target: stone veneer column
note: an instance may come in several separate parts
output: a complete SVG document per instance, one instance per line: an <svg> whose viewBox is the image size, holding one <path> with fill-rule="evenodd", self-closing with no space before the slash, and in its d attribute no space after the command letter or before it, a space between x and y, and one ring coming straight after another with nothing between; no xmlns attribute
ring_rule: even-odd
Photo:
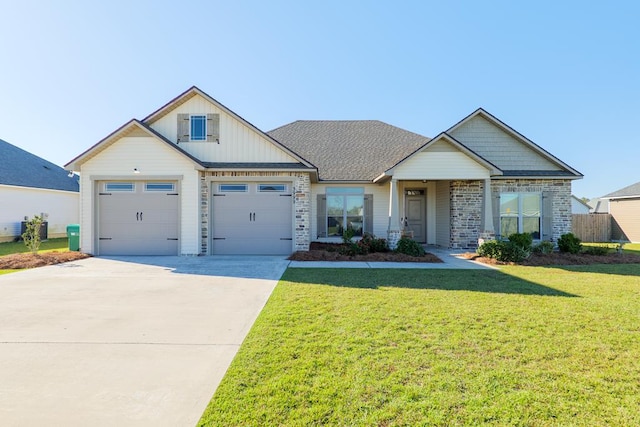
<svg viewBox="0 0 640 427"><path fill-rule="evenodd" d="M482 181L476 180L471 181L451 181L450 200L451 230L450 237L451 247L459 249L473 248L477 247L480 232L483 228L482 216L483 208L483 193L481 185Z"/></svg>
<svg viewBox="0 0 640 427"><path fill-rule="evenodd" d="M295 225L295 251L309 251L311 236L311 191L310 178L308 174L299 174L294 184L294 203L295 215L294 219Z"/></svg>

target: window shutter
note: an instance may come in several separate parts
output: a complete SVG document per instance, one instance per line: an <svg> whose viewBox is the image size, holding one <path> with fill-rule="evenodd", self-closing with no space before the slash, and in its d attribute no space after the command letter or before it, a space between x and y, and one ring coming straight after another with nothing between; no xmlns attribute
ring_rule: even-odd
<svg viewBox="0 0 640 427"><path fill-rule="evenodd" d="M373 235L373 194L365 194L364 199L364 232Z"/></svg>
<svg viewBox="0 0 640 427"><path fill-rule="evenodd" d="M207 142L218 142L215 140L219 140L219 114L207 114Z"/></svg>
<svg viewBox="0 0 640 427"><path fill-rule="evenodd" d="M493 221L495 234L496 239L498 240L501 238L501 234L500 211L500 195L498 194L492 198Z"/></svg>
<svg viewBox="0 0 640 427"><path fill-rule="evenodd" d="M317 212L317 237L327 237L327 227L326 204L326 195L322 194L317 194L317 207L316 205Z"/></svg>
<svg viewBox="0 0 640 427"><path fill-rule="evenodd" d="M189 114L177 114L177 143L184 142L189 142L190 136L189 138L190 132L190 121Z"/></svg>
<svg viewBox="0 0 640 427"><path fill-rule="evenodd" d="M541 239L547 241L551 241L553 237L553 192L543 192L542 195L542 235Z"/></svg>

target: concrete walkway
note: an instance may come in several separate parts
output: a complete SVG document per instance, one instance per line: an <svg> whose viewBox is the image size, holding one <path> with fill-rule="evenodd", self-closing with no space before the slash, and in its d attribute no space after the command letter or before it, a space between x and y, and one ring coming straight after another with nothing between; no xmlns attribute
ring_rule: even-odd
<svg viewBox="0 0 640 427"><path fill-rule="evenodd" d="M48 425L55 426L192 426L196 424L241 344L289 262L281 258L220 260L210 257L130 257L117 259L93 258L0 276L0 424L4 426Z"/></svg>

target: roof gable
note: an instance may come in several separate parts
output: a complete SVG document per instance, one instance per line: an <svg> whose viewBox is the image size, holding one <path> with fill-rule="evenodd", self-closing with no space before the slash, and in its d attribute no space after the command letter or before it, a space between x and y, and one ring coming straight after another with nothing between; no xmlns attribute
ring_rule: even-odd
<svg viewBox="0 0 640 427"><path fill-rule="evenodd" d="M314 167L309 162L293 151L279 142L198 88L194 86L189 89L141 121L145 124L154 129L171 141L178 144L176 120L178 113L197 114L214 113L220 115L220 136L215 147L201 142L179 142L189 152L203 162L287 162L300 163L307 167Z"/></svg>
<svg viewBox="0 0 640 427"><path fill-rule="evenodd" d="M318 168L320 180L335 181L354 181L369 182L373 180L381 173L430 140L428 138L376 120L316 121L306 121L300 120L267 132L269 135L310 161Z"/></svg>
<svg viewBox="0 0 640 427"><path fill-rule="evenodd" d="M441 133L408 155L375 179L381 181L392 176L402 179L450 179L454 177L452 171L458 178L464 176L469 179L479 179L491 176L502 175L502 171L494 165L474 152L451 136L445 133Z"/></svg>
<svg viewBox="0 0 640 427"><path fill-rule="evenodd" d="M65 169L79 171L82 164L94 157L122 138L128 136L137 136L144 135L153 137L168 145L178 153L193 162L196 167L203 168L202 163L197 159L182 149L177 145L166 139L165 137L136 119L133 119L128 122L65 165Z"/></svg>
<svg viewBox="0 0 640 427"><path fill-rule="evenodd" d="M480 107L445 132L452 136L479 155L497 166L504 171L505 175L531 176L535 175L546 176L553 176L556 172L559 176L582 177L580 173L557 158Z"/></svg>
<svg viewBox="0 0 640 427"><path fill-rule="evenodd" d="M7 142L0 139L0 178L0 185L17 186L79 192L78 177L76 176L69 177L67 172L61 167L41 158Z"/></svg>

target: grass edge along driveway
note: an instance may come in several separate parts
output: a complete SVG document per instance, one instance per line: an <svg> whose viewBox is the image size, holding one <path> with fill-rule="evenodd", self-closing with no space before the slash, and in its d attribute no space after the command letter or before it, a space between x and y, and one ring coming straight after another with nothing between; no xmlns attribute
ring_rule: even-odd
<svg viewBox="0 0 640 427"><path fill-rule="evenodd" d="M266 425L387 425L640 425L640 385L640 264L553 268L509 266L499 270L408 270L288 269L249 334L202 417L199 425L255 426Z"/></svg>

